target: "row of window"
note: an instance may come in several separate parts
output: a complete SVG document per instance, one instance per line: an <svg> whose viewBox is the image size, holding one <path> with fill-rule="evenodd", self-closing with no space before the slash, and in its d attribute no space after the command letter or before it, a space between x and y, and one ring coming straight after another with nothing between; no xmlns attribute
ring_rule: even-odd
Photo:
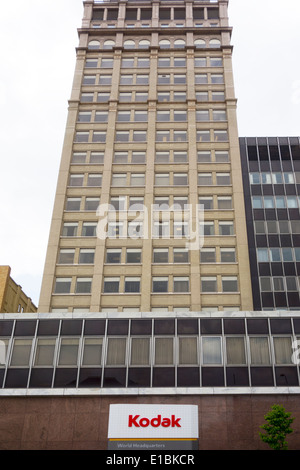
<svg viewBox="0 0 300 470"><path fill-rule="evenodd" d="M187 85L187 75L182 73L180 74L173 73L171 74L158 74L157 79L157 85ZM119 85L136 85L149 86L149 75L143 74L121 74L120 78ZM201 74L195 74L195 85L224 85L224 78L223 74L210 74L205 73ZM84 78L83 85L94 85L96 80L96 75L86 75ZM100 75L99 82L102 85L111 85L112 79L110 75ZM81 102L89 102L94 101L94 93L82 93L81 98ZM97 102L103 102L108 101L110 95L107 93L98 93ZM120 93L121 98L125 96Z"/></svg>
<svg viewBox="0 0 300 470"><path fill-rule="evenodd" d="M130 39L125 39L123 43L123 49L149 49L151 46L151 41L148 39L142 39L138 40ZM160 49L183 49L186 47L186 43L185 39L175 39L170 41L169 39L160 39L158 44ZM93 38L88 45L88 49L92 50L96 50L105 49L110 50L116 47L116 42L112 39L100 41ZM212 48L221 48L221 43L220 39L215 38L208 40L198 38L194 40L194 47L196 48L203 49L207 47Z"/></svg>
<svg viewBox="0 0 300 470"><path fill-rule="evenodd" d="M186 102L187 98L186 92L184 91L177 92L177 91L166 91L162 92L157 92L157 100L159 103L176 102ZM119 102L122 103L141 102L142 103L147 102L148 98L148 92L119 92ZM225 102L225 92L216 92L212 91L198 92L196 90L196 101L201 102ZM94 93L83 93L80 101L90 103L94 102ZM102 93L97 95L98 102L107 102L103 99L108 97L107 95ZM96 76L90 76L84 80L91 84L96 81ZM104 81L108 81L111 79L109 77L105 77L101 76L99 80Z"/></svg>
<svg viewBox="0 0 300 470"><path fill-rule="evenodd" d="M111 187L145 186L145 173L112 173ZM231 178L230 173L224 172L207 172L203 173L198 173L198 186L212 186L217 185L222 186L231 185ZM155 186L188 186L188 173L172 173L156 173L154 177L154 182ZM84 174L79 174L71 174L69 178L69 186L73 186L80 187L80 186L101 187L102 183L102 173L94 173L88 174L86 178ZM299 207L297 206L293 206L290 201L288 207ZM288 198L289 201L292 197Z"/></svg>
<svg viewBox="0 0 300 470"><path fill-rule="evenodd" d="M272 172L274 173L266 172L261 173L257 172L249 173L250 181L250 185L265 184L291 184L300 183L300 172Z"/></svg>
<svg viewBox="0 0 300 470"><path fill-rule="evenodd" d="M146 20L151 20L153 12L152 10L152 6L148 7L133 7L127 6L125 16L125 21ZM186 7L161 7L159 9L159 14L158 19L163 20L182 20L186 18ZM98 8L93 10L93 16L92 20L105 21L113 21L118 19L119 15L119 8ZM219 19L219 11L218 7L203 7L195 6L193 9L193 19ZM94 3L103 3L98 0ZM123 15L119 19L123 19Z"/></svg>
<svg viewBox="0 0 300 470"><path fill-rule="evenodd" d="M298 209L300 206L300 196L252 196L252 205L253 209L286 209L284 208L293 209Z"/></svg>
<svg viewBox="0 0 300 470"><path fill-rule="evenodd" d="M127 366L131 366L198 365L211 366L224 364L229 365L270 365L270 363L292 365L292 337L288 336L269 337L265 336L252 336L248 337L238 336L227 336L223 338L218 336L184 337L155 337L109 337L105 338L99 337L75 337L47 338L28 339L15 338L8 349L8 363L10 367L62 367L76 367Z"/></svg>
<svg viewBox="0 0 300 470"><path fill-rule="evenodd" d="M139 221L135 220L126 222L108 222L106 231L99 236L106 236L109 238L142 238L148 236L147 227L144 229L142 217ZM170 221L159 222L154 221L152 225L152 238L163 238L168 239L172 237L177 238L189 237L190 227L190 222L175 221L172 225L173 230L171 230L171 225ZM226 220L224 221L216 220L214 221L205 221L199 225L199 232L206 236L234 236L234 222ZM78 223L74 222L68 222L64 224L62 232L63 236L76 236L78 227ZM82 236L94 236L97 231L97 224L94 222L84 222L82 229ZM99 204L99 199L93 198L86 198L84 208L85 211L97 211ZM66 210L73 211L81 211L80 198L74 199L67 199Z"/></svg>
<svg viewBox="0 0 300 470"><path fill-rule="evenodd" d="M106 251L106 255L105 262L109 264L121 264L121 262L125 262L127 264L142 264L142 248L127 248L122 255L122 248L108 248ZM190 254L188 249L184 248L154 248L152 261L159 264L170 263L189 263ZM81 264L94 264L95 250L94 248L80 248L78 254L75 248L60 249L58 260L58 264L72 264L76 263ZM217 261L223 263L236 263L236 248L212 247L210 248L202 248L200 254L201 263L216 263Z"/></svg>
<svg viewBox="0 0 300 470"><path fill-rule="evenodd" d="M188 276L173 276L171 281L168 276L157 276L152 278L152 293L190 293L190 281ZM201 291L204 293L235 293L239 292L238 287L238 280L237 276L218 276L207 276L201 278ZM141 277L128 277L121 278L119 277L105 277L103 283L103 293L112 294L121 293L134 293L139 294L141 286ZM57 277L54 288L54 294L70 294L73 286L71 277L62 278ZM90 294L92 287L92 278L84 277L77 277L73 293L78 294Z"/></svg>
<svg viewBox="0 0 300 470"><path fill-rule="evenodd" d="M121 63L121 68L150 68L150 57L130 57L122 58ZM158 57L157 62L158 68L181 67L186 67L186 57L173 56L171 57ZM207 68L208 67L223 67L223 61L222 57L214 57L194 57L194 66ZM100 67L101 69L106 68L113 68L114 60L113 58L101 58ZM98 58L90 58L85 61L85 68L98 68L99 60Z"/></svg>
<svg viewBox="0 0 300 470"><path fill-rule="evenodd" d="M154 197L154 203L151 208L153 214L164 211L174 212L185 211L187 212L192 208L188 206L188 196L174 196L172 199L174 204L170 204L170 197L166 196L158 197ZM130 211L132 212L145 210L144 201L144 196L112 196L110 199L108 210L115 211ZM198 209L209 210L231 210L233 207L231 196L199 196L198 202L201 207Z"/></svg>
<svg viewBox="0 0 300 470"><path fill-rule="evenodd" d="M228 142L229 139L228 130L220 130L213 129L209 130L196 130L196 142ZM188 131L184 129L178 130L170 129L172 130L160 130L156 131L155 140L157 142L188 142ZM126 131L116 130L115 135L115 142L147 142L147 130L124 130ZM105 143L107 132L105 131L77 131L74 139L74 143Z"/></svg>
<svg viewBox="0 0 300 470"><path fill-rule="evenodd" d="M118 164L141 164L146 163L146 151L129 151L124 151L114 152L113 163ZM168 151L157 151L155 155L155 163L184 163L188 162L188 151ZM229 162L229 151L216 151L206 150L206 151L197 151L197 159L198 163L225 163ZM72 164L104 164L104 152L74 152L72 156Z"/></svg>
<svg viewBox="0 0 300 470"><path fill-rule="evenodd" d="M109 222L107 229L107 236L110 238L121 238L126 237L126 233L133 238L141 238L143 235L143 229L142 222L133 221L128 223L127 230L125 224L122 222ZM64 222L62 230L62 237L75 237L79 236L84 237L97 237L97 222L82 222L82 225L77 222ZM234 235L234 225L233 221L204 221L202 229L203 227L204 236L230 236ZM153 238L165 238L170 237L170 222L155 222L153 226ZM176 222L173 227L173 231L174 237L182 237L188 235L189 225L181 222ZM95 206L99 204L99 200L97 200ZM96 210L95 208L93 209L84 209L87 210Z"/></svg>
<svg viewBox="0 0 300 470"><path fill-rule="evenodd" d="M125 22L124 27L128 29L131 28L141 27L142 28L150 28L152 24L149 20L148 22L143 21L139 23ZM95 29L104 28L112 29L117 28L117 24L114 22L101 23L97 22L93 22L91 26ZM193 26L197 28L208 27L218 27L220 22L212 21L207 21L201 22L195 21ZM172 27L181 28L185 27L185 22L168 22L162 21L159 26L161 28L167 28ZM138 49L144 48L139 45Z"/></svg>
<svg viewBox="0 0 300 470"><path fill-rule="evenodd" d="M289 247L284 248L257 248L257 258L258 262L262 263L269 262L300 262L300 248L294 247L296 248Z"/></svg>
<svg viewBox="0 0 300 470"><path fill-rule="evenodd" d="M156 113L156 118L157 122L168 122L172 121L177 122L186 122L188 119L188 111L184 109L183 110L173 109L166 110L158 110ZM121 110L123 111L118 111L116 119L117 122L148 122L148 110ZM227 115L226 110L214 109L209 110L196 110L196 121L227 121ZM91 111L79 111L77 120L79 123L94 122L108 122L108 111L97 111L94 113Z"/></svg>
<svg viewBox="0 0 300 470"><path fill-rule="evenodd" d="M254 228L256 234L266 234L270 235L275 234L300 234L300 220L290 220L292 221L285 220L281 220L277 221L273 220L266 221L254 221Z"/></svg>
<svg viewBox="0 0 300 470"><path fill-rule="evenodd" d="M298 277L293 276L285 277L281 276L275 277L260 277L260 284L262 292L279 292L290 291L299 292L300 286L299 282L300 280Z"/></svg>

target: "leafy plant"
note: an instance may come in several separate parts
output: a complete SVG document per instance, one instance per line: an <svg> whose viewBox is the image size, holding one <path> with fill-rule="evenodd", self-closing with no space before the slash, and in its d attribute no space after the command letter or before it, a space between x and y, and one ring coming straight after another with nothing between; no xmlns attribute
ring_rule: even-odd
<svg viewBox="0 0 300 470"><path fill-rule="evenodd" d="M290 427L294 420L290 413L286 412L285 408L280 405L273 405L270 412L266 415L264 417L268 424L265 424L259 427L266 432L265 434L260 432L259 433L262 441L266 443L274 450L288 450L288 444L286 438L287 434L291 434L294 430Z"/></svg>

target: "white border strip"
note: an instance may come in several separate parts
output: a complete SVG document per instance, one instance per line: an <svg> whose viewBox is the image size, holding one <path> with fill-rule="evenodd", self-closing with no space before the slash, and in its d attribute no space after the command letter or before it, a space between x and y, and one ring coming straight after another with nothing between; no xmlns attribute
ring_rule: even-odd
<svg viewBox="0 0 300 470"><path fill-rule="evenodd" d="M103 389L89 388L56 388L15 389L0 389L0 397L27 396L25 397L36 396L52 397L59 396L133 396L168 395L172 396L181 395L230 395L295 395L300 394L300 387L221 387L169 388L171 387L161 388L158 387L154 388L107 388Z"/></svg>

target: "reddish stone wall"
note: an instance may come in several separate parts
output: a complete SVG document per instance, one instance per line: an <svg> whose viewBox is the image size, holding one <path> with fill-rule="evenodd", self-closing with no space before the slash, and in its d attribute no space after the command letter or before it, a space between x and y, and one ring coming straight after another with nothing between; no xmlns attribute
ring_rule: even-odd
<svg viewBox="0 0 300 470"><path fill-rule="evenodd" d="M239 396L232 395L228 396L154 396L132 397L119 396L103 397L0 397L0 449L19 450L23 449L44 450L77 450L81 449L106 450L107 446L107 436L109 405L115 403L154 403L177 404L193 404L199 406L199 449L204 450L243 450L270 449L261 442L258 435L260 425L265 424L264 416L274 403L283 405L295 418L293 426L294 432L288 439L290 450L300 449L300 397L296 395L255 395Z"/></svg>

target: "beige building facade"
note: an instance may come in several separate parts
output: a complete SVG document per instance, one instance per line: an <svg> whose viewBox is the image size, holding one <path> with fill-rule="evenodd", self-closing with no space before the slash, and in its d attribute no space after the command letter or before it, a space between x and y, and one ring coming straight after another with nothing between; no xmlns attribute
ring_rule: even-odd
<svg viewBox="0 0 300 470"><path fill-rule="evenodd" d="M231 30L228 20L228 0L204 1L101 2L85 1L83 22L79 32L76 67L71 96L39 306L39 312L204 312L247 311L253 309L240 155L232 64Z"/></svg>

